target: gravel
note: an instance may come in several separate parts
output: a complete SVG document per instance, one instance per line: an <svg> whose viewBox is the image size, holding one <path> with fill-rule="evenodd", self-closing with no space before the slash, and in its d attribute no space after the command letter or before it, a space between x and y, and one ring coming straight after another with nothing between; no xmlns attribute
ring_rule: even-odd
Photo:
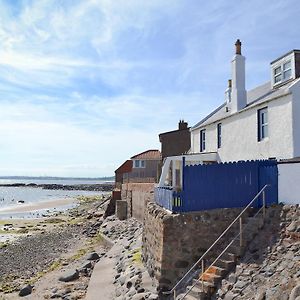
<svg viewBox="0 0 300 300"><path fill-rule="evenodd" d="M0 284L5 282L6 278L20 277L24 279L27 279L48 268L55 260L61 256L61 254L67 252L71 244L77 239L78 231L78 227L72 225L62 229L56 229L48 233L41 233L31 236L27 236L19 239L15 242L0 250Z"/></svg>

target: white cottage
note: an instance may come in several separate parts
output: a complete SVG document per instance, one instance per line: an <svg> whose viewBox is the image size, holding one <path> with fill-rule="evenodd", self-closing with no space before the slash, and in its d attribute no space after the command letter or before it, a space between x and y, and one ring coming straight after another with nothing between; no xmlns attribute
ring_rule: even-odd
<svg viewBox="0 0 300 300"><path fill-rule="evenodd" d="M249 91L245 90L245 58L241 53L241 43L238 39L236 43L236 52L231 62L232 70L232 77L225 92L225 102L210 114L191 128L191 148L190 153L195 154L214 154L215 160L221 162L244 160L276 158L278 160L300 157L300 50L293 50L271 62L271 81Z"/></svg>
<svg viewBox="0 0 300 300"><path fill-rule="evenodd" d="M243 160L275 159L281 162L278 166L279 174L278 186L279 200L288 203L300 203L300 185L298 184L300 176L300 50L293 50L271 62L270 66L271 80L249 91L245 90L245 58L241 53L241 43L238 39L236 43L236 52L231 62L232 72L232 78L228 83L228 87L225 92L225 101L211 113L191 128L191 148L188 155L169 157L165 159L160 180L159 187L168 186L180 190L182 186L182 166L183 156L186 164L199 164L215 162L229 162Z"/></svg>

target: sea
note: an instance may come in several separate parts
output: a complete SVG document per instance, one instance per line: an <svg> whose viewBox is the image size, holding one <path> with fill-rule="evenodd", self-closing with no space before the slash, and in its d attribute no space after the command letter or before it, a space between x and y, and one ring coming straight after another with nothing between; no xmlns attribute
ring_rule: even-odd
<svg viewBox="0 0 300 300"><path fill-rule="evenodd" d="M11 208L17 207L24 204L31 204L39 202L56 200L70 198L76 199L79 196L103 195L106 192L92 191L70 190L49 190L36 187L10 187L0 187L0 219L17 218L34 218L43 216L50 213L62 211L76 206L76 201L72 202L71 204L58 206L54 208L30 212L16 213L5 213L5 209L10 207ZM39 184L58 184L67 185L90 184L99 184L112 181L96 179L91 179L65 178L61 179L53 178L2 178L0 180L0 184L6 184L23 183L28 184L32 183Z"/></svg>

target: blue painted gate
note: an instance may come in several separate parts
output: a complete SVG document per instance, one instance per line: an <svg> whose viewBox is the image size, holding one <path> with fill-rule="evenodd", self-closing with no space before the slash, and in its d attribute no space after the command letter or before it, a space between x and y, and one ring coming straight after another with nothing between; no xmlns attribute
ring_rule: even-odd
<svg viewBox="0 0 300 300"><path fill-rule="evenodd" d="M173 197L169 198L167 207L163 205L165 207L175 212L185 212L205 210L219 208L223 208L244 207L251 201L264 185L270 184L266 191L266 204L270 205L278 202L278 175L277 162L274 160L266 160L264 161L244 161L232 163L213 164L205 165L183 166L183 188L181 192L173 192ZM260 206L263 200L259 198L255 206ZM162 201L156 201L162 206Z"/></svg>

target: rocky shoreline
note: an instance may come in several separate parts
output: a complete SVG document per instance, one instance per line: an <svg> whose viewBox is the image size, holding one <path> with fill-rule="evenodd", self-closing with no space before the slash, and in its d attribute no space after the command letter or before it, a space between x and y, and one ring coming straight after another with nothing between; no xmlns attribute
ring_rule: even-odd
<svg viewBox="0 0 300 300"><path fill-rule="evenodd" d="M114 183L110 183L92 184L79 184L73 185L53 184L39 184L31 183L27 184L23 183L14 183L12 184L0 184L0 187L22 187L35 188L39 188L53 190L72 190L93 191L100 191L107 192L112 191L114 187Z"/></svg>
<svg viewBox="0 0 300 300"><path fill-rule="evenodd" d="M267 224L265 224L264 230L260 232L250 245L248 250L237 267L235 271L230 274L228 278L224 279L214 299L235 300L296 300L300 299L300 209L299 205L284 205L278 214L274 214Z"/></svg>
<svg viewBox="0 0 300 300"><path fill-rule="evenodd" d="M155 286L141 262L141 244L142 224L134 219L120 221L113 215L108 217L107 208L111 197L106 197L102 200L86 197L79 206L70 210L63 214L59 214L47 217L33 225L22 226L26 234L14 242L0 246L0 300L18 299L24 295L28 300L55 299L53 298L68 300L84 299L87 293L91 276L95 267L103 261L114 258L115 262L111 270L115 274L111 279L112 286L110 292L114 296L110 299L158 299ZM118 247L118 253L111 254L111 246Z"/></svg>

